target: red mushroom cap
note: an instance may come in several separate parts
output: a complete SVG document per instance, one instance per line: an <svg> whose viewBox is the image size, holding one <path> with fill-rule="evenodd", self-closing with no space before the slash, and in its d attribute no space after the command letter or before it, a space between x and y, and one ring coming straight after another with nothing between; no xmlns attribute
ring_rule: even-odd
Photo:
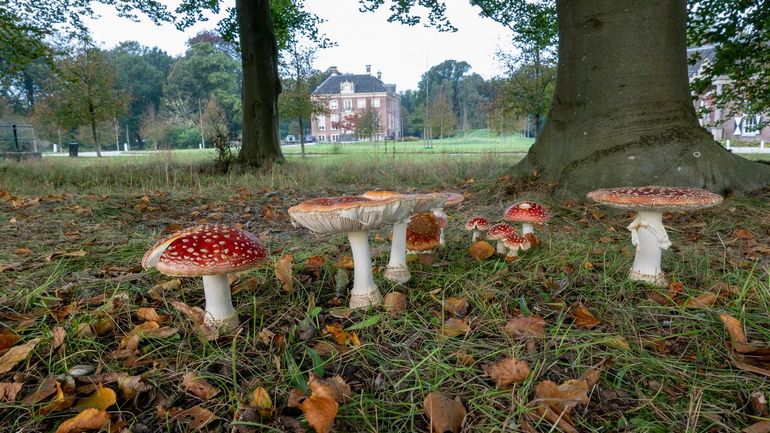
<svg viewBox="0 0 770 433"><path fill-rule="evenodd" d="M467 221L465 225L465 229L469 231L472 230L486 231L489 227L489 223L488 219L484 218L485 217L476 216Z"/></svg>
<svg viewBox="0 0 770 433"><path fill-rule="evenodd" d="M174 233L169 237L160 241L147 251L142 260L143 267L147 268L156 267L161 273L174 276L191 276L212 275L236 272L253 268L267 256L267 251L256 236L246 231L232 227L220 225L202 225Z"/></svg>
<svg viewBox="0 0 770 433"><path fill-rule="evenodd" d="M538 203L530 201L522 201L513 204L505 212L504 219L508 221L535 224L542 224L546 222L550 219L547 209Z"/></svg>
<svg viewBox="0 0 770 433"><path fill-rule="evenodd" d="M407 249L414 251L424 251L433 249L439 246L440 238L440 229L435 217L432 212L413 214L407 227Z"/></svg>
<svg viewBox="0 0 770 433"><path fill-rule="evenodd" d="M702 189L685 187L649 186L642 187L627 187L600 189L587 194L588 198L603 204L625 209L671 211L691 210L714 206L722 202L723 197Z"/></svg>
<svg viewBox="0 0 770 433"><path fill-rule="evenodd" d="M531 245L528 239L523 236L513 233L515 234L508 235L502 238L503 245L507 248L511 249L515 249L528 250Z"/></svg>
<svg viewBox="0 0 770 433"><path fill-rule="evenodd" d="M504 238L504 237L517 234L514 228L506 224L496 224L489 228L487 232L487 238L491 240L499 240Z"/></svg>

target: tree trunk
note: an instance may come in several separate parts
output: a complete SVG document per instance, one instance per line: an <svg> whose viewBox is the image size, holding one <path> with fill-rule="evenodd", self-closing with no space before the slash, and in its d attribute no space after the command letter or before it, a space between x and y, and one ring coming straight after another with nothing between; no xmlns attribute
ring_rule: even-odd
<svg viewBox="0 0 770 433"><path fill-rule="evenodd" d="M277 47L270 10L270 0L236 0L236 7L239 29L243 75L243 91L242 98L243 114L242 145L238 161L250 166L260 166L274 162L284 161L280 146L278 122L278 99L281 89L277 66Z"/></svg>
<svg viewBox="0 0 770 433"><path fill-rule="evenodd" d="M726 151L698 124L688 86L686 54L686 0L557 0L559 35L559 56L554 99L543 130L528 154L515 168L521 173L539 175L542 180L556 183L560 195L581 195L596 188L651 184L702 187L722 194L754 190L770 182L770 166L752 162Z"/></svg>
<svg viewBox="0 0 770 433"><path fill-rule="evenodd" d="M99 145L98 139L96 121L95 112L95 108L92 103L89 102L88 108L90 124L92 132L92 136L94 141L97 157L102 157L100 143Z"/></svg>
<svg viewBox="0 0 770 433"><path fill-rule="evenodd" d="M301 148L301 157L305 158L305 137L304 133L303 120L301 116L297 118L300 132L299 135L300 144Z"/></svg>

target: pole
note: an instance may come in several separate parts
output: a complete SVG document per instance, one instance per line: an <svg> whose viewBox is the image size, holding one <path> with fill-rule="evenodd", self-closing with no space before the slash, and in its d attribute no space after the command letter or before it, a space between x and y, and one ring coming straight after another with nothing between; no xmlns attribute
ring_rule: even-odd
<svg viewBox="0 0 770 433"><path fill-rule="evenodd" d="M124 149L126 151L128 151L130 148L130 144L129 131L128 124L126 124L126 143Z"/></svg>
<svg viewBox="0 0 770 433"><path fill-rule="evenodd" d="M58 134L59 141L59 145L62 151L63 151L63 146L61 132L60 130L57 130Z"/></svg>
<svg viewBox="0 0 770 433"><path fill-rule="evenodd" d="M20 153L19 143L18 142L17 130L17 126L18 125L14 124L12 126L14 141L16 149L16 153Z"/></svg>
<svg viewBox="0 0 770 433"><path fill-rule="evenodd" d="M118 152L120 152L119 137L119 125L118 121L114 118L115 129L116 139L116 148Z"/></svg>
<svg viewBox="0 0 770 433"><path fill-rule="evenodd" d="M201 100L199 97L198 101L199 109L199 128L201 136L201 142L200 149L204 149L205 147L205 141L203 129L202 111L201 108Z"/></svg>

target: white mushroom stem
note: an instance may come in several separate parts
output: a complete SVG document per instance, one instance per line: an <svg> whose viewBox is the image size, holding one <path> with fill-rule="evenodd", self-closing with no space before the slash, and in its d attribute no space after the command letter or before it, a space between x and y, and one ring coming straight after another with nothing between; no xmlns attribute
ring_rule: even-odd
<svg viewBox="0 0 770 433"><path fill-rule="evenodd" d="M532 224L530 223L523 223L522 226L522 234L525 235L530 233L534 233L534 228Z"/></svg>
<svg viewBox="0 0 770 433"><path fill-rule="evenodd" d="M474 243L481 237L482 233L480 230L476 229L474 229L472 235L472 243Z"/></svg>
<svg viewBox="0 0 770 433"><path fill-rule="evenodd" d="M519 248L512 248L510 250L509 248L507 255L506 253L506 257L517 257Z"/></svg>
<svg viewBox="0 0 770 433"><path fill-rule="evenodd" d="M407 228L409 220L408 219L395 223L393 226L391 249L389 262L383 274L385 278L398 284L406 283L411 277L406 261L407 250L406 246Z"/></svg>
<svg viewBox="0 0 770 433"><path fill-rule="evenodd" d="M506 254L506 251L507 249L502 240L502 239L498 240L497 239L496 250L497 254L504 255L502 254Z"/></svg>
<svg viewBox="0 0 770 433"><path fill-rule="evenodd" d="M368 231L355 231L347 233L351 246L354 263L354 284L351 293L350 308L366 308L370 306L379 304L381 300L381 296L374 282L372 272L372 265L368 241Z"/></svg>
<svg viewBox="0 0 770 433"><path fill-rule="evenodd" d="M636 254L629 278L633 280L654 283L664 288L667 284L661 265L662 250L668 249L671 245L665 229L662 223L662 212L641 211L627 228L631 231L632 242L636 247Z"/></svg>
<svg viewBox="0 0 770 433"><path fill-rule="evenodd" d="M232 304L230 286L227 274L220 274L216 275L203 275L203 284L205 299L205 322L220 327L236 327L238 323L237 313Z"/></svg>
<svg viewBox="0 0 770 433"><path fill-rule="evenodd" d="M431 210L436 218L438 219L442 219L442 218L446 221L448 218L447 214L443 211L443 208L433 208ZM440 227L439 246L444 246L445 244L444 231L444 227Z"/></svg>

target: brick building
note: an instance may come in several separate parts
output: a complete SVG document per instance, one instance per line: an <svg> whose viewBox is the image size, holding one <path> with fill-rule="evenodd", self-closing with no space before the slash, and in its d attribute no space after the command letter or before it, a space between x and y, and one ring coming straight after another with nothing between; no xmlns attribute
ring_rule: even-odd
<svg viewBox="0 0 770 433"><path fill-rule="evenodd" d="M331 75L313 91L312 97L317 100L322 101L327 110L326 114L314 116L311 122L312 134L317 142L355 141L356 137L353 125L355 116L359 116L368 110L372 110L377 114L379 121L379 133L375 135L376 140L401 138L401 126L400 97L396 93L396 84L384 84L379 71L376 76L371 75L371 66L366 64L366 74L340 74L335 66L329 68Z"/></svg>

